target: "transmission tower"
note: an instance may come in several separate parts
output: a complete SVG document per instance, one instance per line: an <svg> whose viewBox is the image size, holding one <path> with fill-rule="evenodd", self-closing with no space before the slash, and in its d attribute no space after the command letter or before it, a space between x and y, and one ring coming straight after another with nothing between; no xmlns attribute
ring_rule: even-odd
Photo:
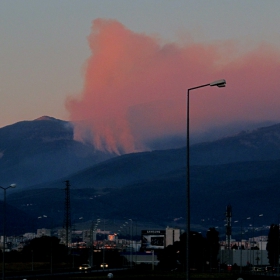
<svg viewBox="0 0 280 280"><path fill-rule="evenodd" d="M68 180L66 181L65 182L66 186L64 190L65 190L65 204L64 221L64 227L63 225L65 232L65 243L68 248L69 246L69 241L71 234L70 236L71 230L71 220L70 195L70 184Z"/></svg>

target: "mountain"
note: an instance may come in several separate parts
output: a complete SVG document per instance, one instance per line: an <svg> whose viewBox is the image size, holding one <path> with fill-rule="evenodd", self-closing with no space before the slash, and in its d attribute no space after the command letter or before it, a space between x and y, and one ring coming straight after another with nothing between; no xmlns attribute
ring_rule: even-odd
<svg viewBox="0 0 280 280"><path fill-rule="evenodd" d="M0 171L1 185L5 186L15 182L21 188L38 183L47 182L60 178L83 169L96 163L114 156L114 155L94 150L93 146L84 144L73 139L73 125L68 122L45 116L32 121L23 121L4 127L0 129Z"/></svg>
<svg viewBox="0 0 280 280"><path fill-rule="evenodd" d="M185 165L185 160L186 158L185 153L186 149L173 149L169 150L164 150L148 152L134 153L120 156L107 160L75 173L58 180L51 182L29 186L30 189L51 188L55 188L60 185L62 185L64 181L70 179L72 187L76 189L83 188L93 188L97 190L112 189L124 187L124 186L152 179L158 176L159 178L165 172L170 172L178 169Z"/></svg>
<svg viewBox="0 0 280 280"><path fill-rule="evenodd" d="M123 155L92 164L82 170L76 169L74 173L63 173L55 180L30 184L27 188L17 188L17 191L9 192L8 203L33 217L46 215L51 221L52 226L62 225L63 221L65 196L64 189L64 180L70 180L71 187L71 209L73 221L78 222L80 216L86 220L91 220L99 217L109 219L121 219L125 217L140 221L152 222L161 226L179 226L184 227L186 196L186 148L163 150ZM208 226L223 226L225 207L230 203L233 208L233 215L239 219L254 216L263 213L267 223L275 222L278 214L278 200L280 189L279 181L280 153L279 144L280 124L249 131L245 131L233 136L220 139L216 141L200 143L191 146L191 209L192 225L206 226L206 220Z"/></svg>
<svg viewBox="0 0 280 280"><path fill-rule="evenodd" d="M37 220L37 217L34 217L34 215L30 215L20 209L18 209L18 207L7 204L6 207L6 231L7 235L22 235L23 233L30 232L35 232L38 227L39 224ZM0 221L1 221L0 225L1 235L3 235L3 222L2 222L4 219L3 215L3 211L1 211L0 214ZM3 208L3 203L4 202L0 201L0 206L2 210Z"/></svg>
<svg viewBox="0 0 280 280"><path fill-rule="evenodd" d="M202 226L202 220L205 226L223 226L224 215L227 204L231 204L233 209L233 221L264 214L264 219L255 223L269 224L277 221L279 211L280 181L279 174L280 160L269 161L234 163L212 166L191 166L191 208L192 226ZM79 184L79 189L70 176L70 190L72 221L75 223L79 222L79 217L83 217L84 221L100 218L104 219L119 220L127 218L160 226L185 226L186 206L186 169L182 167L153 177L114 188L108 185L103 188L90 188ZM63 224L65 195L63 182L57 182L56 188L46 188L32 189L10 194L8 200L10 204L17 207L31 216L46 216L52 219L52 225L58 226Z"/></svg>
<svg viewBox="0 0 280 280"><path fill-rule="evenodd" d="M273 125L252 130L247 131L243 131L233 136L225 137L215 141L196 144L191 147L191 155L192 164L204 165L221 164L233 162L254 161L280 159L280 124Z"/></svg>
<svg viewBox="0 0 280 280"><path fill-rule="evenodd" d="M185 148L159 151L151 153L149 152L123 156L121 162L113 160L106 163L106 167L101 164L92 172L91 168L96 164L116 156L116 155L98 151L91 145L73 140L73 125L69 122L45 116L32 121L22 121L6 127L0 128L0 171L1 185L5 186L15 182L22 188L48 183L71 175L87 168L85 178L91 177L91 182L96 187L112 183L110 178L114 178L114 185L127 184L136 180L150 177L152 171L161 173L160 168L168 170L182 164L184 160ZM205 165L222 164L241 161L264 160L276 159L280 158L280 123L258 129L242 132L234 136L219 139L215 141L196 144L191 146L191 163L197 165ZM129 172L124 176L118 171L124 169ZM106 174L106 168L110 169L110 174ZM160 159L166 155L170 159ZM84 183L78 180L77 184ZM110 165L114 166L113 172Z"/></svg>

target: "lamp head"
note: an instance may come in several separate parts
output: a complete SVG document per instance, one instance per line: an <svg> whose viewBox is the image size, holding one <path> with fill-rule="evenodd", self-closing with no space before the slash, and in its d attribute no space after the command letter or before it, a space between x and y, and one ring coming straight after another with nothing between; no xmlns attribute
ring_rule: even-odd
<svg viewBox="0 0 280 280"><path fill-rule="evenodd" d="M210 86L225 87L226 85L226 80L222 79L220 80L215 81L211 83L210 82Z"/></svg>
<svg viewBox="0 0 280 280"><path fill-rule="evenodd" d="M16 184L12 184L8 187L13 188L17 187L16 186Z"/></svg>

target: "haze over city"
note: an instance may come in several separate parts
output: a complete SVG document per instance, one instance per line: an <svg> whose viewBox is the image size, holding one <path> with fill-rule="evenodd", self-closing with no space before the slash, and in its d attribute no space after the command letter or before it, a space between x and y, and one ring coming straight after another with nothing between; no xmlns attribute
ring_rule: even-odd
<svg viewBox="0 0 280 280"><path fill-rule="evenodd" d="M280 42L278 34L279 26L278 14L280 3L276 1L212 1L80 1L51 1L45 2L23 1L3 1L1 11L1 98L1 127L23 120L32 120L44 115L80 123L75 129L75 139L93 143L98 149L119 153L141 151L146 149L145 143L154 139L173 135L182 136L185 132L185 98L187 88L224 78L227 82L227 87L223 89L212 88L202 89L191 96L191 130L200 133L228 125L265 122L278 122L280 113L278 109L280 101L278 85L278 76L280 65Z"/></svg>

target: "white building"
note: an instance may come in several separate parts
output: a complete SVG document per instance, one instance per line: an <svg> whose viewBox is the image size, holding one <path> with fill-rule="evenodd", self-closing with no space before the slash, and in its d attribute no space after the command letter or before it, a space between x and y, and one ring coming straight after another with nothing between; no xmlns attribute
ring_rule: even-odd
<svg viewBox="0 0 280 280"><path fill-rule="evenodd" d="M224 250L220 250L219 255L220 263L231 264L231 265L235 264L239 266L243 266L243 267L248 265L257 266L262 266L269 265L269 261L267 257L267 251L265 250L246 250L248 249L242 250L238 249L238 250L233 249L227 250L228 249Z"/></svg>
<svg viewBox="0 0 280 280"><path fill-rule="evenodd" d="M36 236L37 235L33 232L31 233L27 233L23 234L23 238L26 240L30 240L35 238Z"/></svg>
<svg viewBox="0 0 280 280"><path fill-rule="evenodd" d="M37 229L37 232L36 237L49 236L51 236L51 229L41 228L43 229Z"/></svg>
<svg viewBox="0 0 280 280"><path fill-rule="evenodd" d="M173 245L175 241L180 241L181 230L179 229L171 228L167 227L166 230L165 243L165 247L170 246L168 245Z"/></svg>

